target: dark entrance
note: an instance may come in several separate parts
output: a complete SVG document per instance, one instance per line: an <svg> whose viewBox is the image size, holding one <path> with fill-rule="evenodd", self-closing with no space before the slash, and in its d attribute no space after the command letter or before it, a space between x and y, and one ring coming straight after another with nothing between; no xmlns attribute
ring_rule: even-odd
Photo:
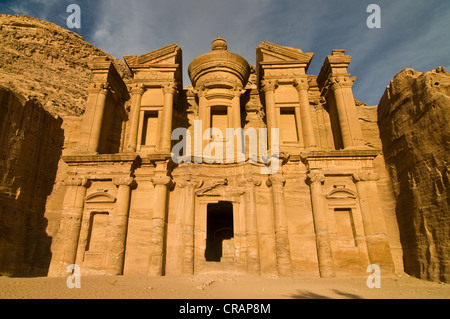
<svg viewBox="0 0 450 319"><path fill-rule="evenodd" d="M218 203L212 203L207 205L207 235L205 255L206 261L213 261L220 262L221 260L223 248L223 240L234 238L233 219L233 206L231 202L222 201Z"/></svg>

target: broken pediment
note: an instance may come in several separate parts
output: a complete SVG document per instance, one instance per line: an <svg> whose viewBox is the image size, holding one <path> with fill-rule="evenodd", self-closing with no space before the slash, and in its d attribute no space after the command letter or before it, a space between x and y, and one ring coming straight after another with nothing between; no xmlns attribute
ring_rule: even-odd
<svg viewBox="0 0 450 319"><path fill-rule="evenodd" d="M223 198L229 198L242 195L245 193L244 189L239 187L229 187L227 179L220 179L222 180L217 180L199 189L195 192L197 196L219 196Z"/></svg>
<svg viewBox="0 0 450 319"><path fill-rule="evenodd" d="M221 187L228 185L228 181L225 177L225 179L218 180L211 183L210 183L204 187L201 188L196 191L196 195L199 196L208 195L212 195L212 193L216 188Z"/></svg>
<svg viewBox="0 0 450 319"><path fill-rule="evenodd" d="M168 65L181 64L181 49L179 45L175 44L172 44L167 46L147 53L139 56L133 55L128 55L123 57L126 63L131 70L137 68L160 64L161 65Z"/></svg>
<svg viewBox="0 0 450 319"><path fill-rule="evenodd" d="M269 63L273 64L280 63L297 63L306 64L306 68L308 66L314 54L312 53L305 53L298 49L279 45L268 42L262 42L257 48L257 63Z"/></svg>

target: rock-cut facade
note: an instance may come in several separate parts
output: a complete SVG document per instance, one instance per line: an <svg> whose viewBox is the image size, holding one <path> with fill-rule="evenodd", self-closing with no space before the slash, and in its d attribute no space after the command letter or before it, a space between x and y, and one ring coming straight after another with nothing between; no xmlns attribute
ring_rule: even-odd
<svg viewBox="0 0 450 319"><path fill-rule="evenodd" d="M383 273L394 273L403 269L395 210L384 202L393 195L384 187L387 177L380 151L368 143L352 90L355 79L347 72L351 57L343 50L334 50L326 58L318 76L306 74L314 54L267 42L261 43L256 50L256 65L251 65L240 55L230 52L225 40L218 38L212 42L211 51L193 59L188 68L191 85L182 86L182 49L175 44L141 55L123 57L133 77L124 80L108 57L95 57L90 64L93 76L88 92L87 106L84 115L65 127L66 143L54 190L47 202L47 215L58 221L48 227L52 240L49 276L67 276L68 265L78 264L83 274L134 275L192 275L216 272L226 272L267 276L320 277L364 275L371 264L379 265Z"/></svg>

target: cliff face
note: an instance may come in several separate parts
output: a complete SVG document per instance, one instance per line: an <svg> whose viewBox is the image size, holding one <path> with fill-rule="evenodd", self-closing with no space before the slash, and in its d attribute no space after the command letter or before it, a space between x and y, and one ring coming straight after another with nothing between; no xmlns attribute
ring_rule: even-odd
<svg viewBox="0 0 450 319"><path fill-rule="evenodd" d="M450 74L439 68L422 74L411 69L406 69L396 75L382 97L378 109L378 121L385 159L390 173L396 199L396 210L404 253L405 271L420 278L436 281L450 281L450 251L449 247L450 237L450 187L449 180L450 146Z"/></svg>
<svg viewBox="0 0 450 319"><path fill-rule="evenodd" d="M77 34L48 22L25 16L0 15L0 272L10 273L16 276L39 275L46 275L51 257L50 249L52 237L48 230L51 219L46 214L47 197L53 192L57 171L64 171L64 167L61 163L61 156L64 145L71 142L66 139L69 131L76 129L80 121L80 115L84 112L87 96L87 89L92 76L87 64L95 55L108 56L125 78L129 74L125 63L110 56L85 41Z"/></svg>
<svg viewBox="0 0 450 319"><path fill-rule="evenodd" d="M47 221L44 217L46 199L52 190L58 163L64 139L61 127L62 119L54 117L43 109L39 103L33 100L27 100L5 88L0 87L0 222L0 271L22 276L44 274L50 260L50 239L46 234Z"/></svg>
<svg viewBox="0 0 450 319"><path fill-rule="evenodd" d="M31 96L41 103L47 111L54 115L81 115L85 107L87 96L86 90L91 78L91 73L88 67L89 60L95 55L108 56L116 65L118 69L124 76L128 76L128 70L124 62L109 55L85 41L77 34L54 24L37 19L21 15L15 16L0 14L0 85L9 88L27 98Z"/></svg>

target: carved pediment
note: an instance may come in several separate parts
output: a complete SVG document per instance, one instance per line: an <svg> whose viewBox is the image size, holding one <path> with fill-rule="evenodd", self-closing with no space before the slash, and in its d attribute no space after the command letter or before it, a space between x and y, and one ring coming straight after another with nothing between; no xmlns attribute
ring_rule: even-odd
<svg viewBox="0 0 450 319"><path fill-rule="evenodd" d="M116 198L112 195L108 193L104 192L95 192L95 193L88 195L85 200L86 200L86 203L114 203L116 202Z"/></svg>
<svg viewBox="0 0 450 319"><path fill-rule="evenodd" d="M228 179L220 179L222 180L217 180L211 183L204 187L199 189L195 192L197 196L219 196L225 198L242 195L246 192L243 187L233 187L228 185Z"/></svg>
<svg viewBox="0 0 450 319"><path fill-rule="evenodd" d="M334 189L324 196L328 199L336 200L341 199L356 199L357 197L357 193L345 187L335 187Z"/></svg>
<svg viewBox="0 0 450 319"><path fill-rule="evenodd" d="M214 190L218 188L218 187L222 187L228 185L228 181L225 177L225 179L217 180L207 184L206 186L199 189L195 192L197 196L210 195L212 195ZM217 196L220 195L219 193Z"/></svg>
<svg viewBox="0 0 450 319"><path fill-rule="evenodd" d="M147 53L140 56L132 55L124 56L124 59L130 69L148 66L148 65L161 64L176 64L180 63L181 57L181 49L179 45L175 44L172 44L165 47Z"/></svg>
<svg viewBox="0 0 450 319"><path fill-rule="evenodd" d="M287 62L304 63L309 64L314 54L312 53L304 53L299 49L287 47L275 44L268 42L262 42L257 48L257 62L260 63L270 62L274 63L281 62Z"/></svg>

